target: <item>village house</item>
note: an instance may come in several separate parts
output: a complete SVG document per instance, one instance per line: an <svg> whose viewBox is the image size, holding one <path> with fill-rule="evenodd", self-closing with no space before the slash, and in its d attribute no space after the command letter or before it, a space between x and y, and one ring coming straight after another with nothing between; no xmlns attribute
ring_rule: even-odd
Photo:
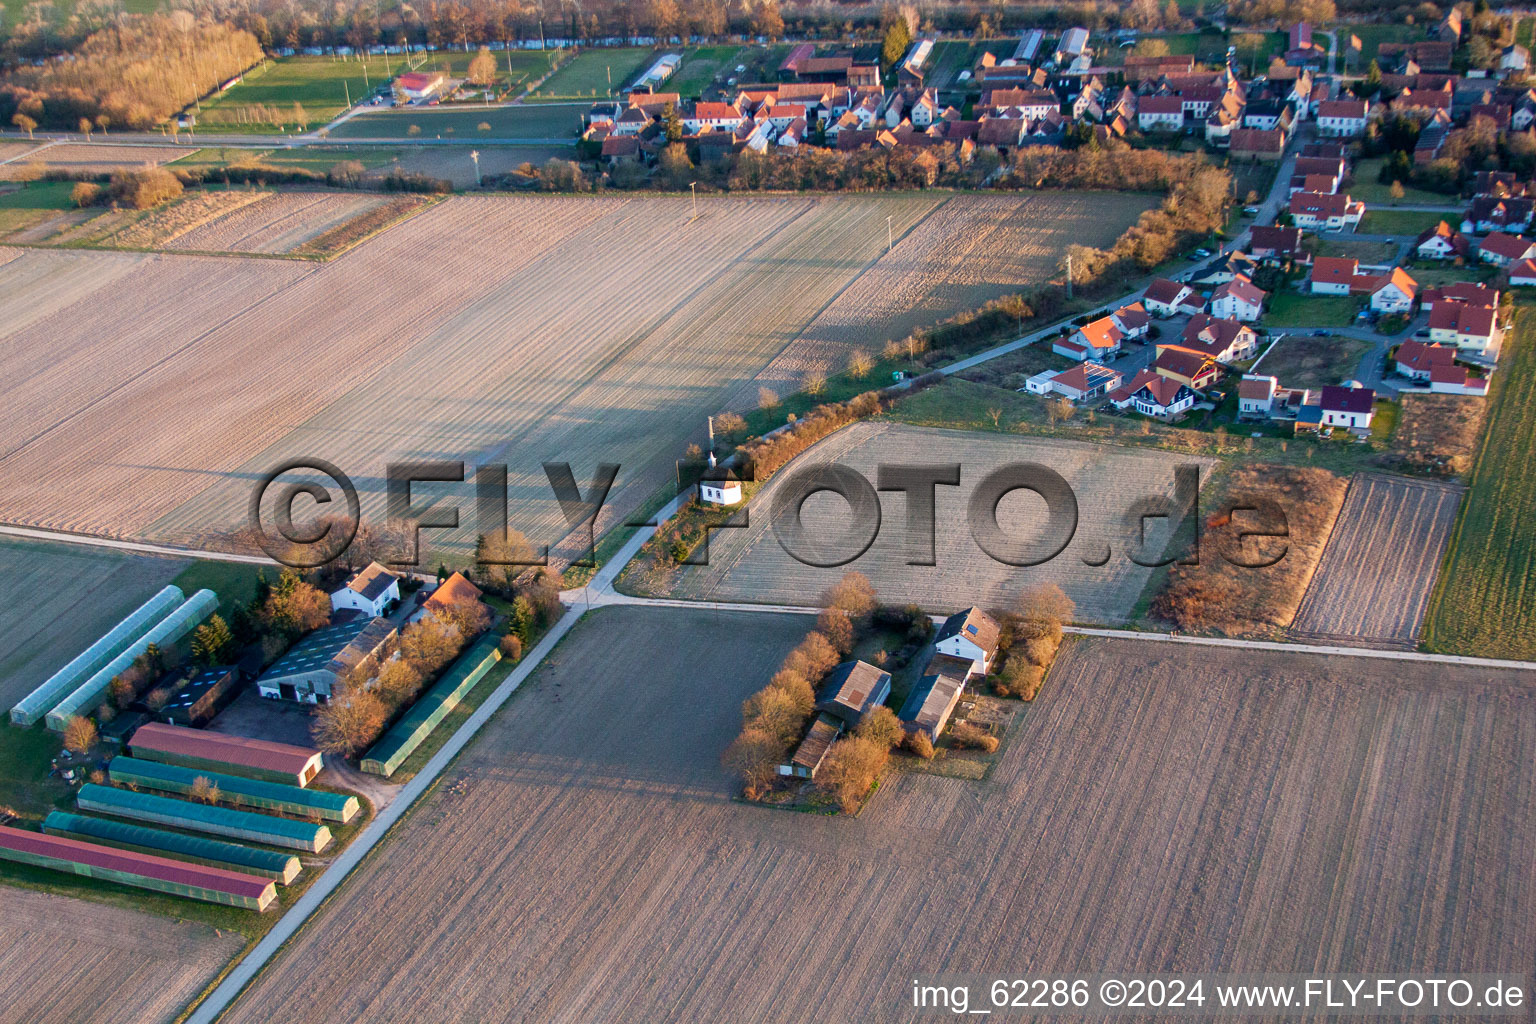
<svg viewBox="0 0 1536 1024"><path fill-rule="evenodd" d="M1416 341L1407 341L1400 346L1393 360L1398 373L1418 383L1428 385L1431 393L1456 394L1478 397L1487 396L1488 378L1471 376L1467 368L1455 363L1456 349L1432 342L1427 344Z"/></svg>
<svg viewBox="0 0 1536 1024"><path fill-rule="evenodd" d="M1273 376L1248 374L1239 381L1238 392L1239 401L1238 414L1240 419L1267 419L1273 409L1278 386L1278 379Z"/></svg>
<svg viewBox="0 0 1536 1024"><path fill-rule="evenodd" d="M1141 301L1117 308L1111 315L1116 324L1120 329L1125 339L1139 339L1144 337L1150 332L1151 318Z"/></svg>
<svg viewBox="0 0 1536 1024"><path fill-rule="evenodd" d="M349 610L371 617L383 616L391 606L400 601L399 577L378 562L372 562L359 572L343 587L330 595L333 613Z"/></svg>
<svg viewBox="0 0 1536 1024"><path fill-rule="evenodd" d="M1370 308L1377 312L1387 314L1399 314L1411 311L1417 292L1417 283L1402 267L1395 267L1387 274L1372 278L1366 288L1370 297Z"/></svg>
<svg viewBox="0 0 1536 1024"><path fill-rule="evenodd" d="M1194 391L1178 381L1159 374L1152 370L1143 370L1128 384L1110 393L1109 401L1120 409L1131 407L1137 412L1150 417L1168 420L1184 412L1193 405L1197 397Z"/></svg>
<svg viewBox="0 0 1536 1024"><path fill-rule="evenodd" d="M1536 254L1536 244L1521 237L1500 232L1492 232L1479 243L1479 258L1482 262L1501 267L1509 266Z"/></svg>
<svg viewBox="0 0 1536 1024"><path fill-rule="evenodd" d="M1229 152L1233 158L1247 158L1262 162L1278 162L1283 156L1285 144L1285 132L1281 129L1269 129L1240 128L1232 130L1229 137Z"/></svg>
<svg viewBox="0 0 1536 1024"><path fill-rule="evenodd" d="M1431 341L1452 346L1462 352L1485 358L1496 359L1501 348L1503 334L1498 322L1497 308L1454 302L1441 302L1436 304L1430 314L1428 328Z"/></svg>
<svg viewBox="0 0 1536 1024"><path fill-rule="evenodd" d="M1357 259L1341 257L1317 257L1310 268L1308 281L1310 293L1338 295L1361 294L1369 295L1369 306L1377 312L1392 314L1408 312L1412 307L1417 295L1417 283L1402 267L1396 267L1383 275L1359 274Z"/></svg>
<svg viewBox="0 0 1536 1024"><path fill-rule="evenodd" d="M1158 342L1159 354L1166 348L1178 347L1221 363L1231 363L1249 358L1257 353L1258 337L1255 331L1245 324L1234 320L1214 317L1203 313L1192 317L1177 342Z"/></svg>
<svg viewBox="0 0 1536 1024"><path fill-rule="evenodd" d="M1214 359L1182 348L1168 348L1159 352L1152 368L1158 375L1178 382L1197 392L1204 391L1218 382L1221 376L1221 370Z"/></svg>
<svg viewBox="0 0 1536 1024"><path fill-rule="evenodd" d="M1468 282L1457 282L1437 288L1425 288L1421 295L1421 310L1427 313L1438 307L1442 302L1463 303L1491 308L1496 308L1499 303L1500 294L1498 290L1488 288L1480 283Z"/></svg>
<svg viewBox="0 0 1536 1024"><path fill-rule="evenodd" d="M445 612L457 604L479 602L484 593L461 573L454 572L421 601L420 607L411 617L412 622L427 616Z"/></svg>
<svg viewBox="0 0 1536 1024"><path fill-rule="evenodd" d="M1421 234L1415 242L1415 252L1420 259L1443 260L1469 256L1471 251L1470 243L1461 232L1453 230L1447 222L1442 220L1437 226Z"/></svg>
<svg viewBox="0 0 1536 1024"><path fill-rule="evenodd" d="M1147 312L1155 316L1166 318L1176 315L1195 293L1188 285L1180 283L1164 278L1159 278L1152 281L1145 291L1142 303Z"/></svg>
<svg viewBox="0 0 1536 1024"><path fill-rule="evenodd" d="M1304 235L1301 229L1292 227L1254 226L1251 231L1250 255L1260 259L1283 259L1297 256L1303 253L1302 243Z"/></svg>
<svg viewBox="0 0 1536 1024"><path fill-rule="evenodd" d="M1365 387L1326 386L1315 396L1309 394L1307 402L1299 409L1295 427L1297 431L1304 429L1314 430L1340 428L1358 432L1368 431L1373 418L1374 391Z"/></svg>
<svg viewBox="0 0 1536 1024"><path fill-rule="evenodd" d="M1067 358L1083 361L1103 362L1113 358L1121 351L1122 332L1112 316L1105 316L1082 326L1068 338L1059 340L1052 347L1054 352Z"/></svg>
<svg viewBox="0 0 1536 1024"><path fill-rule="evenodd" d="M1184 102L1177 96L1168 96L1148 96L1140 98L1137 105L1137 123L1139 130L1145 133L1156 132L1182 131L1184 124Z"/></svg>
<svg viewBox="0 0 1536 1024"><path fill-rule="evenodd" d="M1461 231L1469 233L1505 232L1520 233L1529 227L1536 204L1531 197L1517 196L1478 195L1474 197L1469 207L1468 213L1461 226Z"/></svg>
<svg viewBox="0 0 1536 1024"><path fill-rule="evenodd" d="M1369 102L1364 100L1327 100L1319 103L1317 107L1317 124L1320 135L1330 137L1357 137L1364 134L1369 119Z"/></svg>
<svg viewBox="0 0 1536 1024"><path fill-rule="evenodd" d="M1295 226L1316 231L1337 231L1358 225L1365 212L1365 203L1352 200L1348 195L1311 193L1302 191L1292 195L1288 209Z"/></svg>
<svg viewBox="0 0 1536 1024"><path fill-rule="evenodd" d="M1319 256L1314 259L1309 272L1308 280L1310 294L1348 295L1352 292L1355 280L1358 276L1358 261L1352 258Z"/></svg>
<svg viewBox="0 0 1536 1024"><path fill-rule="evenodd" d="M1511 286L1518 287L1536 285L1536 259L1526 258L1511 266L1508 273L1508 281Z"/></svg>
<svg viewBox="0 0 1536 1024"><path fill-rule="evenodd" d="M392 87L398 99L404 103L420 103L438 95L447 83L446 75L440 71L423 72L409 71L400 74L393 80Z"/></svg>
<svg viewBox="0 0 1536 1024"><path fill-rule="evenodd" d="M1001 630L998 622L977 606L948 616L935 635L934 646L937 652L970 663L969 674L983 676L989 672L996 654Z"/></svg>
<svg viewBox="0 0 1536 1024"><path fill-rule="evenodd" d="M1091 400L1122 384L1123 376L1119 371L1091 362L1085 362L1066 371L1045 371L1030 378L1026 383L1024 390L1037 394L1058 394L1075 402Z"/></svg>
<svg viewBox="0 0 1536 1024"><path fill-rule="evenodd" d="M1249 322L1259 320L1267 293L1255 286L1247 276L1237 275L1217 288L1212 295L1210 305L1211 314L1218 318Z"/></svg>

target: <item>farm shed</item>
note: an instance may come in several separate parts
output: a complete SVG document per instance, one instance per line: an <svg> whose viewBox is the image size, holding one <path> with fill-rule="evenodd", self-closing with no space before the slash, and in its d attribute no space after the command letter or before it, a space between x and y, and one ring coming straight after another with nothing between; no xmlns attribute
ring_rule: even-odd
<svg viewBox="0 0 1536 1024"><path fill-rule="evenodd" d="M130 753L136 758L208 771L231 773L299 786L306 786L324 767L321 753L311 748L151 722L135 732L130 742Z"/></svg>
<svg viewBox="0 0 1536 1024"><path fill-rule="evenodd" d="M842 720L851 728L857 726L871 709L883 703L890 692L891 675L872 664L857 659L843 663L832 670L824 681L818 695L816 710L826 712Z"/></svg>
<svg viewBox="0 0 1536 1024"><path fill-rule="evenodd" d="M202 589L177 607L104 666L91 675L47 714L46 721L49 729L62 733L71 717L92 712L104 699L112 679L130 667L136 658L152 645L168 649L218 609L218 597L212 590Z"/></svg>
<svg viewBox="0 0 1536 1024"><path fill-rule="evenodd" d="M296 786L183 767L119 755L109 763L109 777L114 784L185 795L192 795L198 779L204 779L219 790L219 802L304 817L315 817L344 824L352 819L359 811L359 802L354 795L301 788Z"/></svg>
<svg viewBox="0 0 1536 1024"><path fill-rule="evenodd" d="M912 688L898 715L899 720L912 731L923 731L931 741L937 741L959 701L972 662L940 655L931 660L929 670Z"/></svg>
<svg viewBox="0 0 1536 1024"><path fill-rule="evenodd" d="M167 586L122 620L111 630L56 672L10 710L11 721L17 725L30 726L40 719L67 694L126 650L185 601L184 593L176 586Z"/></svg>
<svg viewBox="0 0 1536 1024"><path fill-rule="evenodd" d="M258 680L258 692L264 698L294 700L306 703L326 703L333 695L342 676L355 665L378 650L395 635L396 629L385 619L364 616L320 628L300 640L270 667Z"/></svg>
<svg viewBox="0 0 1536 1024"><path fill-rule="evenodd" d="M199 804L161 796L88 783L77 793L77 805L80 809L222 836L315 853L322 851L330 843L331 835L327 826L267 815Z"/></svg>
<svg viewBox="0 0 1536 1024"><path fill-rule="evenodd" d="M367 753L359 765L364 772L388 777L405 761L501 658L498 646L500 637L488 633L461 655L438 682L415 702L408 711Z"/></svg>
<svg viewBox="0 0 1536 1024"><path fill-rule="evenodd" d="M0 859L199 900L263 911L276 900L275 886L270 879L104 846L63 837L0 826Z"/></svg>
<svg viewBox="0 0 1536 1024"><path fill-rule="evenodd" d="M220 666L206 669L192 677L163 706L160 713L173 724L196 727L207 723L238 696L240 685L240 676L235 666Z"/></svg>
<svg viewBox="0 0 1536 1024"><path fill-rule="evenodd" d="M301 872L301 860L294 854L267 850L200 837L165 831L103 818L98 818L56 810L49 813L42 826L46 833L166 856L179 860L219 867L247 874L270 878L286 886Z"/></svg>

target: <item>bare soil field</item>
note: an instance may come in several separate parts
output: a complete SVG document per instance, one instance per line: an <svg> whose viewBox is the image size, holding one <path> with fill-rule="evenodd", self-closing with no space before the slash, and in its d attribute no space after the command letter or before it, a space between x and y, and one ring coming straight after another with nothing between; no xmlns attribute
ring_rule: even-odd
<svg viewBox="0 0 1536 1024"><path fill-rule="evenodd" d="M1321 637L1370 640L1394 646L1412 647L1416 639L1455 520L1464 489L1458 486L1365 474L1354 475L1330 538L1293 622L1293 633Z"/></svg>
<svg viewBox="0 0 1536 1024"><path fill-rule="evenodd" d="M451 180L457 188L466 188L476 183L475 164L465 146L433 147L411 147L406 155L393 162L370 170L368 177L380 178L396 170ZM508 174L527 161L541 167L551 157L570 159L573 153L572 146L478 146L480 179L487 183L498 177Z"/></svg>
<svg viewBox="0 0 1536 1024"><path fill-rule="evenodd" d="M918 228L904 232L896 225L896 243L822 309L801 335L800 343L776 359L733 398L732 408L753 408L760 385L782 394L800 390L808 373L841 371L855 348L878 354L883 342L938 323L958 311L973 308L1060 273L1062 257L1070 243L1107 247L1154 201L1146 196L1115 193L1036 194L956 197L938 208ZM884 223L868 223L863 229L884 242Z"/></svg>
<svg viewBox="0 0 1536 1024"><path fill-rule="evenodd" d="M192 151L188 147L63 143L39 148L36 153L0 166L0 179L15 177L29 165L40 165L48 170L81 171L105 173L124 168L137 168L149 164L161 164L177 160Z"/></svg>
<svg viewBox="0 0 1536 1024"><path fill-rule="evenodd" d="M1139 499L1173 495L1175 465L1211 466L1213 460L1103 445L980 434L867 421L846 428L810 449L782 470L752 499L748 529L721 529L711 535L708 566L676 567L653 579L624 577L624 587L669 597L815 605L822 591L850 570L867 574L885 601L914 602L934 612L974 605L1008 607L1025 587L1040 582L1057 583L1076 603L1080 622L1120 623L1129 616L1151 571L1127 557L1136 530L1123 519ZM771 524L770 509L785 481L804 466L837 463L854 468L874 485L879 464L960 463L961 485L936 488L935 566L907 565L906 499L896 492L883 494L879 534L865 553L843 567L823 568L804 564L786 552ZM1079 520L1073 541L1056 557L1036 567L1015 567L995 560L978 545L967 522L968 501L976 485L995 468L1013 462L1038 462L1058 472L1075 491ZM1020 491L1003 498L997 516L1005 535L1032 540L1044 533L1045 505L1036 495ZM832 495L816 495L805 503L802 518L809 537L840 537L848 518L848 503ZM1163 520L1149 520L1146 561L1160 557L1169 537Z"/></svg>
<svg viewBox="0 0 1536 1024"><path fill-rule="evenodd" d="M31 1024L38 1021L79 1024L110 1020L146 1024L162 1024L176 1018L186 1003L196 997L246 942L240 935L219 932L212 927L168 919L120 908L0 885L0 979L0 1024Z"/></svg>
<svg viewBox="0 0 1536 1024"><path fill-rule="evenodd" d="M558 540L567 530L541 467L547 461L569 462L584 486L600 460L623 467L599 526L616 522L672 477L673 460L704 433L704 418L800 338L817 314L881 255L887 216L898 233L923 223L936 208L972 198L913 193L874 196L723 198L702 202L695 221L686 197L463 197L436 204L324 265L163 254L131 266L113 289L98 290L96 268L116 254L49 254L55 273L78 276L79 288L66 299L36 280L48 312L17 326L0 319L0 391L19 412L0 426L0 465L10 485L0 497L0 519L103 533L196 541L243 525L252 481L284 457L318 455L348 471L361 490L365 517L382 514L385 462L424 458L509 463L512 523L538 542ZM457 535L426 535L460 553L473 541L471 514ZM453 495L472 503L472 485L425 489L423 501ZM39 254L29 253L2 267L35 268ZM869 337L888 331L876 318Z"/></svg>
<svg viewBox="0 0 1536 1024"><path fill-rule="evenodd" d="M306 242L388 201L384 196L353 193L283 191L258 195L257 199L182 233L165 244L169 249L278 254L291 252Z"/></svg>
<svg viewBox="0 0 1536 1024"><path fill-rule="evenodd" d="M577 629L411 814L260 976L225 1018L231 1024L484 1020L489 1006L505 1021L928 1021L907 1006L913 978L956 974L1021 977L1101 971L1521 972L1536 954L1535 782L1525 767L1536 750L1536 681L1528 674L1157 645L1132 639L1071 642L984 782L893 771L858 819L790 813L739 803L717 757L738 727L738 702L763 681L755 673L699 671L727 650L740 665L773 666L806 626L798 617L629 608L603 610Z"/></svg>
<svg viewBox="0 0 1536 1024"><path fill-rule="evenodd" d="M0 613L0 708L7 709L173 579L188 564L177 560L115 552L107 549L0 539L0 588L19 599L8 602Z"/></svg>
<svg viewBox="0 0 1536 1024"><path fill-rule="evenodd" d="M198 190L185 193L182 197L166 205L145 212L132 223L112 231L94 240L99 244L120 248L149 249L169 246L183 235L232 214L265 198L269 194L254 190Z"/></svg>

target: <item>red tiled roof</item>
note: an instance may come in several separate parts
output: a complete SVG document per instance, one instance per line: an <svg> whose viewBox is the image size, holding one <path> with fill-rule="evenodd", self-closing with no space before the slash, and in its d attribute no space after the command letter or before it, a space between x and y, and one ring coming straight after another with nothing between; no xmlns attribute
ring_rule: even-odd
<svg viewBox="0 0 1536 1024"><path fill-rule="evenodd" d="M1148 96L1139 100L1137 109L1139 114L1170 115L1183 113L1183 100L1177 96Z"/></svg>
<svg viewBox="0 0 1536 1024"><path fill-rule="evenodd" d="M1358 261L1352 258L1319 256L1314 259L1309 276L1310 281L1324 283L1352 283L1358 272Z"/></svg>
<svg viewBox="0 0 1536 1024"><path fill-rule="evenodd" d="M1367 108L1366 102L1361 100L1332 100L1319 103L1317 114L1318 118L1347 118L1362 119L1366 116Z"/></svg>
<svg viewBox="0 0 1536 1024"><path fill-rule="evenodd" d="M125 872L176 884L201 887L259 900L272 893L272 880L224 869L47 834L10 827L0 827L0 848L19 852L56 858L88 866Z"/></svg>
<svg viewBox="0 0 1536 1024"><path fill-rule="evenodd" d="M1145 300L1170 305L1177 301L1183 293L1187 290L1187 286L1165 278L1157 278L1145 289Z"/></svg>
<svg viewBox="0 0 1536 1024"><path fill-rule="evenodd" d="M1434 343L1428 344L1416 341L1406 341L1399 348L1394 361L1417 371L1429 370L1438 365L1454 363L1454 349ZM1432 316L1431 325L1435 322Z"/></svg>
<svg viewBox="0 0 1536 1024"><path fill-rule="evenodd" d="M130 748L159 751L164 753L246 766L300 776L319 754L316 750L292 745L159 723L149 723L137 728L130 740Z"/></svg>
<svg viewBox="0 0 1536 1024"><path fill-rule="evenodd" d="M1525 257L1531 248L1533 243L1521 237L1500 232L1492 232L1480 243L1480 248L1485 251L1491 252L1503 258L1513 260Z"/></svg>

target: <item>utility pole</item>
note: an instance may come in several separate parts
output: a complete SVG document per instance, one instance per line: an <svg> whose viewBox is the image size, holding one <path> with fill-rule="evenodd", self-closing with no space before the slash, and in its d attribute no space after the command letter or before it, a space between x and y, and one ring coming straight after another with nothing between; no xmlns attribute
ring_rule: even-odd
<svg viewBox="0 0 1536 1024"><path fill-rule="evenodd" d="M351 105L349 84L344 79L344 87L346 98L346 109L350 110Z"/></svg>
<svg viewBox="0 0 1536 1024"><path fill-rule="evenodd" d="M480 175L479 162L479 154L478 150L471 150L470 156L474 165L477 189L482 184Z"/></svg>
<svg viewBox="0 0 1536 1024"><path fill-rule="evenodd" d="M696 181L692 181L690 185L692 208L692 215L691 220L696 220L697 216L696 189Z"/></svg>
<svg viewBox="0 0 1536 1024"><path fill-rule="evenodd" d="M1072 293L1072 258L1069 252L1066 256L1066 274L1067 296L1070 302L1073 296Z"/></svg>
<svg viewBox="0 0 1536 1024"><path fill-rule="evenodd" d="M887 227L888 241L887 252L890 253L893 248L893 241L892 218L889 214L887 220Z"/></svg>

